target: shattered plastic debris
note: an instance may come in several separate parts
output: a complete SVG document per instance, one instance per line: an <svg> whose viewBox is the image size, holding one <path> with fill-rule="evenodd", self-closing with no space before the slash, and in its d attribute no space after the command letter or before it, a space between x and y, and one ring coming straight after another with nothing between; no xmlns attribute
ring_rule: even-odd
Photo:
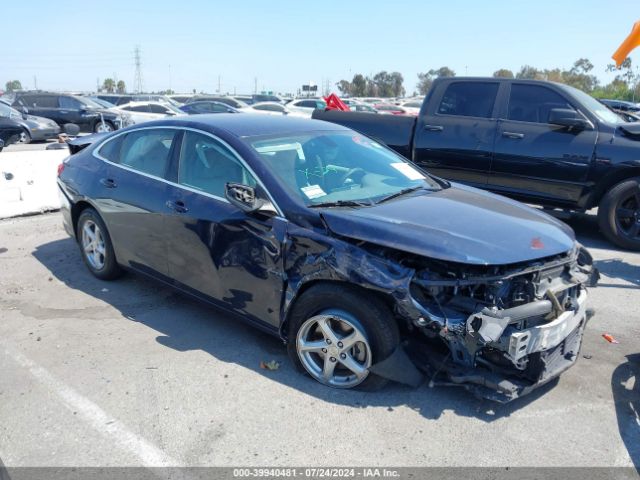
<svg viewBox="0 0 640 480"><path fill-rule="evenodd" d="M605 333L606 334L602 334L602 336L607 342L615 344L619 344L619 340L618 342L611 334Z"/></svg>
<svg viewBox="0 0 640 480"><path fill-rule="evenodd" d="M263 369L269 370L271 371L278 370L280 366L280 363L274 360L267 362L261 361L260 364L260 368Z"/></svg>

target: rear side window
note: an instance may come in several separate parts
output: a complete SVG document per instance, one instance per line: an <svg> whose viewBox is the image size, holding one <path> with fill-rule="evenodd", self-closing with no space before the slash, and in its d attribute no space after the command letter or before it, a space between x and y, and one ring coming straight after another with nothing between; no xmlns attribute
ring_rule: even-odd
<svg viewBox="0 0 640 480"><path fill-rule="evenodd" d="M484 118L491 118L499 86L498 82L454 82L449 85L445 91L443 98L437 110L437 114L464 116Z"/></svg>
<svg viewBox="0 0 640 480"><path fill-rule="evenodd" d="M176 131L172 129L148 129L146 130L135 131L125 135L120 148L119 163L127 166L141 172L158 177L164 177L168 166L171 147L174 139L176 135Z"/></svg>
<svg viewBox="0 0 640 480"><path fill-rule="evenodd" d="M24 105L28 107L53 108L58 108L58 101L56 96L48 95L28 95L30 96L25 96L20 99L20 102Z"/></svg>
<svg viewBox="0 0 640 480"><path fill-rule="evenodd" d="M508 111L508 119L511 120L538 123L548 123L549 112L554 108L573 109L564 97L552 90L543 86L519 84L512 84L511 89Z"/></svg>
<svg viewBox="0 0 640 480"><path fill-rule="evenodd" d="M161 105L151 104L149 105L149 109L151 113L156 113L165 114L167 113L167 109Z"/></svg>
<svg viewBox="0 0 640 480"><path fill-rule="evenodd" d="M121 135L108 141L101 146L97 152L100 156L112 162L116 163L120 162L119 161L120 150L124 137L125 136Z"/></svg>

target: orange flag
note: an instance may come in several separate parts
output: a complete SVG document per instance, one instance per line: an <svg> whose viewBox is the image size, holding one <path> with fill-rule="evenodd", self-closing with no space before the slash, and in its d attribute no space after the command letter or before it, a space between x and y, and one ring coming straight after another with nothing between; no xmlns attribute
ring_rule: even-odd
<svg viewBox="0 0 640 480"><path fill-rule="evenodd" d="M634 24L631 32L623 42L612 56L616 63L617 68L618 66L619 68L632 50L640 45L640 20Z"/></svg>

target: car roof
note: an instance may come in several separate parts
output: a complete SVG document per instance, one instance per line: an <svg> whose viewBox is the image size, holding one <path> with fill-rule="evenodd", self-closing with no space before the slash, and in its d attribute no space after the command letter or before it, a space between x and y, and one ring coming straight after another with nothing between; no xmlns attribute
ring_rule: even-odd
<svg viewBox="0 0 640 480"><path fill-rule="evenodd" d="M148 101L135 101L129 102L125 104L120 105L117 107L132 106L140 106L155 105L159 105L164 107L168 104L162 102L150 100Z"/></svg>
<svg viewBox="0 0 640 480"><path fill-rule="evenodd" d="M349 131L348 128L333 123L297 117L273 116L250 114L230 114L220 113L218 114L204 114L178 119L174 119L145 123L145 126L159 126L163 125L182 126L201 126L221 129L236 137L248 137L281 134L290 134L317 131Z"/></svg>

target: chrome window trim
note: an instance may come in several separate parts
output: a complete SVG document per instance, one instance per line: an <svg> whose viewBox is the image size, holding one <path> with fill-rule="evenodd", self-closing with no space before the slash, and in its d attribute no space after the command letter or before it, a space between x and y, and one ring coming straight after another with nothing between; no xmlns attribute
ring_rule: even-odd
<svg viewBox="0 0 640 480"><path fill-rule="evenodd" d="M166 129L177 130L190 131L210 137L221 144L230 151L233 155L247 171L251 174L266 193L270 201L276 210L279 217L286 219L286 217L267 188L259 177L236 151L226 142L212 133L189 127L177 126L149 126L147 127L141 127L118 133L103 141L92 150L92 155L96 158L106 163L145 177L160 181L166 184L229 204L231 204L226 198L222 197L177 183L168 180L164 178L149 174L121 164L113 162L100 155L99 151L108 143L123 135L130 133L146 130ZM178 154L178 161L180 161L180 151Z"/></svg>

